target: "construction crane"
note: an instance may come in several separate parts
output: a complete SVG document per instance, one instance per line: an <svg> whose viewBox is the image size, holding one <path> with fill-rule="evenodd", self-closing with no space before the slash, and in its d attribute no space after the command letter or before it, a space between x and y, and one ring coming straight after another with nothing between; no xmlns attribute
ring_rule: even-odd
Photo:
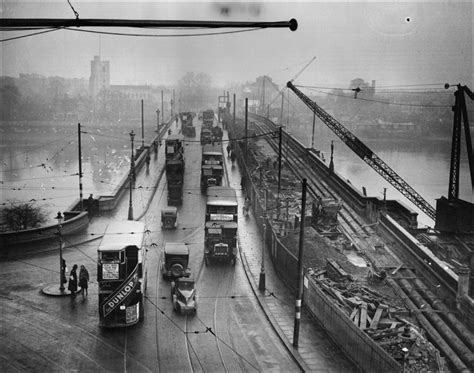
<svg viewBox="0 0 474 373"><path fill-rule="evenodd" d="M332 131L352 150L363 160L390 183L394 187L408 199L430 217L434 222L436 219L436 210L411 187L393 170L380 158L359 139L339 122L313 101L299 90L289 81L286 86L293 91Z"/></svg>
<svg viewBox="0 0 474 373"><path fill-rule="evenodd" d="M316 58L316 56L314 56L298 73L293 77L294 78L290 80L291 83L305 71L309 66Z"/></svg>
<svg viewBox="0 0 474 373"><path fill-rule="evenodd" d="M466 86L462 86L459 84L455 93L455 103L453 107L454 117L451 154L450 173L449 182L448 199L451 200L458 199L459 195L459 173L460 165L461 143L461 119L464 123L465 137L468 158L471 176L471 190L474 191L474 162L471 137L464 92L468 95L471 100L474 100L474 93ZM450 88L447 83L444 88Z"/></svg>

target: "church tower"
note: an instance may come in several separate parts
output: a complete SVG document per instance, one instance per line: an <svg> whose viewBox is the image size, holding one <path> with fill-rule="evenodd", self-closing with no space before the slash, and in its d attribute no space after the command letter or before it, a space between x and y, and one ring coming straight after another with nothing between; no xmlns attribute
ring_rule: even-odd
<svg viewBox="0 0 474 373"><path fill-rule="evenodd" d="M91 74L89 80L89 92L92 97L97 97L100 91L104 90L108 90L110 86L110 76L109 61L101 61L99 56L94 56L94 60L91 63Z"/></svg>

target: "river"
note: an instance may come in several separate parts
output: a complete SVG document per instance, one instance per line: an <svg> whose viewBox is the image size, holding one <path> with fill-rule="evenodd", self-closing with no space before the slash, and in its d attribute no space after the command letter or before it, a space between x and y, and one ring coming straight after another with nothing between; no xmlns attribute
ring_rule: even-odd
<svg viewBox="0 0 474 373"><path fill-rule="evenodd" d="M383 134L376 139L368 139L360 138L369 148L401 177L431 205L436 208L436 199L448 195L448 191L451 150L451 138L439 139L428 139L405 136L383 138ZM420 227L426 226L433 227L434 223L429 217L407 199L388 182L360 158L334 134L328 128L316 128L312 146L323 153L327 163L329 164L331 149L331 141L334 141L334 161L335 171L362 192L362 186L366 188L368 196L383 198L384 191L386 187L386 198L398 200L415 211L419 213L418 220ZM465 142L463 137L460 170L459 198L469 202L473 202L473 196L470 183L470 174ZM311 147L312 122L304 123L298 127L289 125L289 132L307 146ZM357 136L357 132L352 132Z"/></svg>
<svg viewBox="0 0 474 373"><path fill-rule="evenodd" d="M79 197L79 161L78 130L77 123L55 122L4 122L0 123L1 195L2 205L8 205L29 202L42 207L48 223L54 223L58 211L66 211ZM130 130L135 132L134 150L142 144L142 131L140 121L134 123L123 123L119 122L103 124L93 123L81 123L81 143L83 183L83 195L86 200L91 193L95 196L110 194L117 186L130 166L131 147ZM144 141L148 146L155 135L156 126L144 126Z"/></svg>

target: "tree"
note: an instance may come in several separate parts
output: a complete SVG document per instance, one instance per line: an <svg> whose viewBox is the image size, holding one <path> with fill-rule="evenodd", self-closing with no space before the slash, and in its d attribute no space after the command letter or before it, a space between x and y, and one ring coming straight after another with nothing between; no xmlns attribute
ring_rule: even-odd
<svg viewBox="0 0 474 373"><path fill-rule="evenodd" d="M193 72L187 72L178 82L178 88L182 95L182 99L186 109L193 108L201 108L207 106L211 102L217 101L212 86L212 78L207 74L202 72L197 74Z"/></svg>
<svg viewBox="0 0 474 373"><path fill-rule="evenodd" d="M19 111L19 106L21 102L21 95L18 88L15 84L13 79L8 77L1 77L0 80L0 118L3 120L12 120L16 119Z"/></svg>
<svg viewBox="0 0 474 373"><path fill-rule="evenodd" d="M7 226L11 230L15 231L38 227L43 223L47 221L46 216L41 206L36 206L33 202L21 203L20 204L10 201L10 206L3 207L1 211Z"/></svg>

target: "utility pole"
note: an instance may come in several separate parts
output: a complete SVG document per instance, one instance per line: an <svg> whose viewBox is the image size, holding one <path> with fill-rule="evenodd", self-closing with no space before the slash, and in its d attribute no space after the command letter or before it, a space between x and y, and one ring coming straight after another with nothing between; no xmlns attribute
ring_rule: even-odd
<svg viewBox="0 0 474 373"><path fill-rule="evenodd" d="M266 117L268 120L269 116L269 112L270 106L271 105L267 104L267 113Z"/></svg>
<svg viewBox="0 0 474 373"><path fill-rule="evenodd" d="M282 96L281 106L280 119L280 125L283 126L283 116L284 100L284 93L283 91L281 92Z"/></svg>
<svg viewBox="0 0 474 373"><path fill-rule="evenodd" d="M162 89L161 92L161 110L162 118L161 122L164 123L164 93Z"/></svg>
<svg viewBox="0 0 474 373"><path fill-rule="evenodd" d="M176 104L175 97L175 89L173 89L173 98L171 108L171 116L175 115L174 114L175 108L175 102Z"/></svg>
<svg viewBox="0 0 474 373"><path fill-rule="evenodd" d="M263 96L262 99L262 115L265 107L265 75L263 76L262 89Z"/></svg>
<svg viewBox="0 0 474 373"><path fill-rule="evenodd" d="M244 145L245 153L245 163L247 166L248 162L248 140L247 136L248 128L248 98L245 98L245 138L244 142L245 146Z"/></svg>
<svg viewBox="0 0 474 373"><path fill-rule="evenodd" d="M132 196L133 182L135 178L135 170L133 145L134 141L135 134L133 130L132 130L129 135L130 135L131 143L131 157L129 181L129 205L128 216L128 220L134 220L133 217L133 209Z"/></svg>
<svg viewBox="0 0 474 373"><path fill-rule="evenodd" d="M281 172L282 152L282 126L280 126L279 129L279 142L278 161L278 189L277 194L278 204L277 202L278 210L278 216L279 218L280 210L280 203L281 183Z"/></svg>
<svg viewBox="0 0 474 373"><path fill-rule="evenodd" d="M265 273L264 258L266 242L266 228L267 206L267 190L265 190L265 194L264 205L263 228L262 247L261 267L261 271L259 277L259 290L263 292L265 291L266 283Z"/></svg>
<svg viewBox="0 0 474 373"><path fill-rule="evenodd" d="M157 128L156 132L159 133L159 127L160 123L159 118L160 110L158 109L156 110L157 118Z"/></svg>
<svg viewBox="0 0 474 373"><path fill-rule="evenodd" d="M297 284L298 288L296 300L295 305L295 318L293 340L293 346L297 348L299 340L299 333L301 313L301 307L303 292L303 262L304 234L305 218L306 196L306 179L304 177L302 187L302 199L301 216L300 227L299 244L298 261Z"/></svg>
<svg viewBox="0 0 474 373"><path fill-rule="evenodd" d="M236 95L234 92L233 97L233 129L235 129L236 110Z"/></svg>
<svg viewBox="0 0 474 373"><path fill-rule="evenodd" d="M333 174L334 170L333 154L334 152L334 142L332 139L331 144L331 153L330 157L329 170L330 174Z"/></svg>
<svg viewBox="0 0 474 373"><path fill-rule="evenodd" d="M144 101L142 98L141 103L141 120L142 138L142 148L144 148Z"/></svg>
<svg viewBox="0 0 474 373"><path fill-rule="evenodd" d="M313 149L314 143L315 126L315 121L316 115L314 111L313 114L313 123L312 130L311 145L311 149Z"/></svg>
<svg viewBox="0 0 474 373"><path fill-rule="evenodd" d="M83 211L83 194L82 173L82 160L81 139L81 126L79 122L78 125L78 152L79 176L79 184L80 204L80 211Z"/></svg>

